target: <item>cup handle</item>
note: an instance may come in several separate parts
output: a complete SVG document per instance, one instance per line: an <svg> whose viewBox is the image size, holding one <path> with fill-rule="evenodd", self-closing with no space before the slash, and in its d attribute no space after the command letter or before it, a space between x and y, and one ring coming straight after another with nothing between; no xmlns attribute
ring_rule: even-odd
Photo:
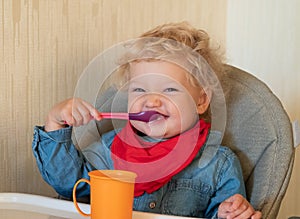
<svg viewBox="0 0 300 219"><path fill-rule="evenodd" d="M91 216L91 214L87 214L81 210L77 202L76 197L76 190L79 183L84 182L90 185L90 181L86 179L81 179L77 181L73 188L73 201L75 206L77 210L82 216L87 216L85 217Z"/></svg>

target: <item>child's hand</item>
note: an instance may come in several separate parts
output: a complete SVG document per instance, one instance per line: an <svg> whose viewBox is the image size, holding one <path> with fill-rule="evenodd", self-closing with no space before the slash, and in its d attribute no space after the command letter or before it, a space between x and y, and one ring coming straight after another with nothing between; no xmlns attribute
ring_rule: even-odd
<svg viewBox="0 0 300 219"><path fill-rule="evenodd" d="M47 117L45 125L45 131L52 131L57 130L63 128L66 124L72 126L80 126L86 124L95 118L96 119L100 119L100 115L98 111L90 104L78 98L71 98L59 103L52 108Z"/></svg>
<svg viewBox="0 0 300 219"><path fill-rule="evenodd" d="M220 204L218 211L218 217L220 218L233 219L260 219L262 215L261 216L261 212L257 211L255 211L251 205L243 196L239 194L235 194L224 201Z"/></svg>

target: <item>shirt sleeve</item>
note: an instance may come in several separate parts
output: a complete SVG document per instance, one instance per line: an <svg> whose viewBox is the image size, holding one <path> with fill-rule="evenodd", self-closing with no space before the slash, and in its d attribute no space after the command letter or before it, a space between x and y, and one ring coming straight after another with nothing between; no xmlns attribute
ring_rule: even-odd
<svg viewBox="0 0 300 219"><path fill-rule="evenodd" d="M90 154L93 155L88 159L82 151L77 149L73 143L71 138L72 134L72 127L62 129L50 132L45 132L43 127L36 126L34 129L34 134L32 146L33 153L37 163L40 172L45 181L54 188L57 193L65 197L69 198L71 197L74 184L81 178L89 179L88 172L95 169L107 169L108 168L105 158L99 159L100 155L94 155L99 152L93 152L93 148L102 148L99 142L88 151L87 156ZM76 193L78 197L89 195L90 192L88 183L79 183ZM92 163L93 163L97 164L96 168Z"/></svg>
<svg viewBox="0 0 300 219"><path fill-rule="evenodd" d="M223 201L236 194L240 194L246 198L246 192L243 177L241 166L239 160L235 154L231 150L226 150L222 158L218 164L219 167L217 171L217 178L216 191L214 195L211 200L206 212L206 215L212 218L217 218L218 208Z"/></svg>

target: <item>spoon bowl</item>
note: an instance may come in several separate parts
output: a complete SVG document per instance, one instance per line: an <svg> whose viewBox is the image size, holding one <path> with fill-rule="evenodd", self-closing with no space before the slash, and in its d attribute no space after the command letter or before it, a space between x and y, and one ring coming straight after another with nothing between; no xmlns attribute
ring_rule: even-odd
<svg viewBox="0 0 300 219"><path fill-rule="evenodd" d="M144 122L148 122L153 121L164 115L163 115L160 113L156 111L141 111L143 112L135 113L129 113L129 120L135 120Z"/></svg>

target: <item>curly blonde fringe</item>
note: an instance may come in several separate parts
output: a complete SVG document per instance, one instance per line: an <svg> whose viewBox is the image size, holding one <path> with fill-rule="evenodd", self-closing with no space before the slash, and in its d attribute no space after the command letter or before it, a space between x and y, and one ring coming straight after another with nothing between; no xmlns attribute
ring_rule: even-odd
<svg viewBox="0 0 300 219"><path fill-rule="evenodd" d="M219 78L223 75L223 68L224 64L223 59L224 59L219 47L215 48L212 47L209 36L204 30L194 28L187 22L181 22L177 23L169 23L158 26L144 33L135 41L129 43L129 51L119 61L120 66L108 81L112 82L113 81L116 86L120 88L128 81L129 74L128 74L130 62L135 61L142 60L146 57L151 57L146 60L151 61L154 59L160 59L169 58L174 55L175 59L186 59L190 64L198 69L201 68L199 61L193 54L190 54L190 50L185 50L183 46L198 54L207 62L210 67Z"/></svg>
<svg viewBox="0 0 300 219"><path fill-rule="evenodd" d="M214 49L211 45L210 38L206 31L199 29L195 28L187 22L185 20L184 22L174 23L169 23L158 26L153 29L144 33L139 37L156 37L169 39L174 40L183 44L191 48L196 52L200 54L207 62L217 75L217 76L221 77L223 73L224 69L223 70L224 62L224 57L221 51L220 52L220 47Z"/></svg>

